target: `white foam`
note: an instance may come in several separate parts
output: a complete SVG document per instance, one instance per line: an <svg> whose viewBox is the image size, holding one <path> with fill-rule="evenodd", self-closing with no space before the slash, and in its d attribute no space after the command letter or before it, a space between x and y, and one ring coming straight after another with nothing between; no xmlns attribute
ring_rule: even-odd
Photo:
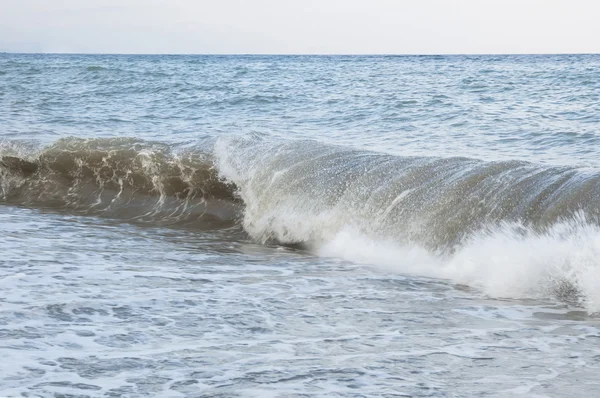
<svg viewBox="0 0 600 398"><path fill-rule="evenodd" d="M461 226L469 239L456 242L452 250L448 251L449 240L438 245L405 242L412 235L401 231L416 232L415 236L426 237L440 231L422 229L444 226L442 219L438 224L430 220L439 213L421 214L417 203L419 196L407 207L413 215L404 226L400 220L396 232L387 215L408 193L403 190L391 203L383 202L366 203L359 198L370 198L365 192L379 187L368 185L368 179L361 182L366 185L353 189L348 188L352 181L344 180L337 191L324 182L336 179L323 180L320 173L337 173L337 169L323 170L318 167L300 168L294 173L285 175L291 165L304 165L304 159L291 149L306 150L301 144L290 147L272 147L269 142L253 142L251 136L240 139L220 139L215 146L215 155L220 175L236 184L245 203L244 228L255 240L263 242L273 240L285 243L309 242L320 255L380 266L398 272L445 279L478 288L494 298L541 298L553 297L583 305L591 313L600 312L600 227L588 221L584 214L576 214L569 220L537 232L517 223L496 225L478 232L473 222ZM430 251L429 247L440 247L440 253ZM381 204L387 204L387 210L381 211ZM419 216L428 221L420 224Z"/></svg>
<svg viewBox="0 0 600 398"><path fill-rule="evenodd" d="M570 223L558 224L544 234L524 232L515 226L505 226L492 232L480 233L450 255L432 253L417 245L404 245L391 241L374 240L352 229L343 229L330 241L324 242L315 249L320 255L338 257L351 261L380 266L390 271L449 279L457 283L479 288L492 297L501 298L538 298L556 296L562 299L576 300L591 313L600 312L600 229L593 226Z"/></svg>

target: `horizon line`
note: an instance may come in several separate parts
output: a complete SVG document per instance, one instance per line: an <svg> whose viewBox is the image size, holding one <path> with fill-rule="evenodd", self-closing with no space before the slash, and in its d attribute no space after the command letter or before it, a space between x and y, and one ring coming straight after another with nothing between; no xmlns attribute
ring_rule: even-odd
<svg viewBox="0 0 600 398"><path fill-rule="evenodd" d="M496 56L540 56L563 55L600 55L600 52L567 52L549 53L545 52L519 53L512 53L508 52L504 53L241 53L146 53L141 53L109 52L105 53L101 52L38 52L4 51L0 50L0 54L27 55L117 55L130 56L134 55L141 56L400 56Z"/></svg>

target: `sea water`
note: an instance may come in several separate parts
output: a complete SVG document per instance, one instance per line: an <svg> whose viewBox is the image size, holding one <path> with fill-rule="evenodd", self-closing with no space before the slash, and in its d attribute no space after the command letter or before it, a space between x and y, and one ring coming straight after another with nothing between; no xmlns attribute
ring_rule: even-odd
<svg viewBox="0 0 600 398"><path fill-rule="evenodd" d="M164 56L0 54L0 396L49 397L474 397L564 397L600 395L600 343L600 189L600 55L527 56Z"/></svg>

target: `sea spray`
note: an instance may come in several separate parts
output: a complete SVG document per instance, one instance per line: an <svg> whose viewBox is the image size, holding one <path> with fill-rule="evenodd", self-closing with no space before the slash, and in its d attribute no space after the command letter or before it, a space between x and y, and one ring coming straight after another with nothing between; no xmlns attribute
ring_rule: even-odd
<svg viewBox="0 0 600 398"><path fill-rule="evenodd" d="M400 272L447 279L479 288L491 296L510 298L557 297L564 301L582 304L592 313L600 310L600 290L596 281L600 280L600 233L596 195L599 189L597 170L542 166L525 162L487 162L464 158L398 157L308 141L268 140L258 135L220 139L214 149L220 175L235 184L245 205L243 224L246 231L257 241L290 244L303 243L321 255L340 257L351 261L378 265Z"/></svg>

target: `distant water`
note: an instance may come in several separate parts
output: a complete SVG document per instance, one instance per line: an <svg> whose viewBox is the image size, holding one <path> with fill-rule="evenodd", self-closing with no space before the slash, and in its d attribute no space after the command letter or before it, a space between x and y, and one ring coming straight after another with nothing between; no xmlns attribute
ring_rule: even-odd
<svg viewBox="0 0 600 398"><path fill-rule="evenodd" d="M307 397L564 397L600 395L597 377L600 366L600 105L600 56L109 56L0 54L0 396L88 397Z"/></svg>

